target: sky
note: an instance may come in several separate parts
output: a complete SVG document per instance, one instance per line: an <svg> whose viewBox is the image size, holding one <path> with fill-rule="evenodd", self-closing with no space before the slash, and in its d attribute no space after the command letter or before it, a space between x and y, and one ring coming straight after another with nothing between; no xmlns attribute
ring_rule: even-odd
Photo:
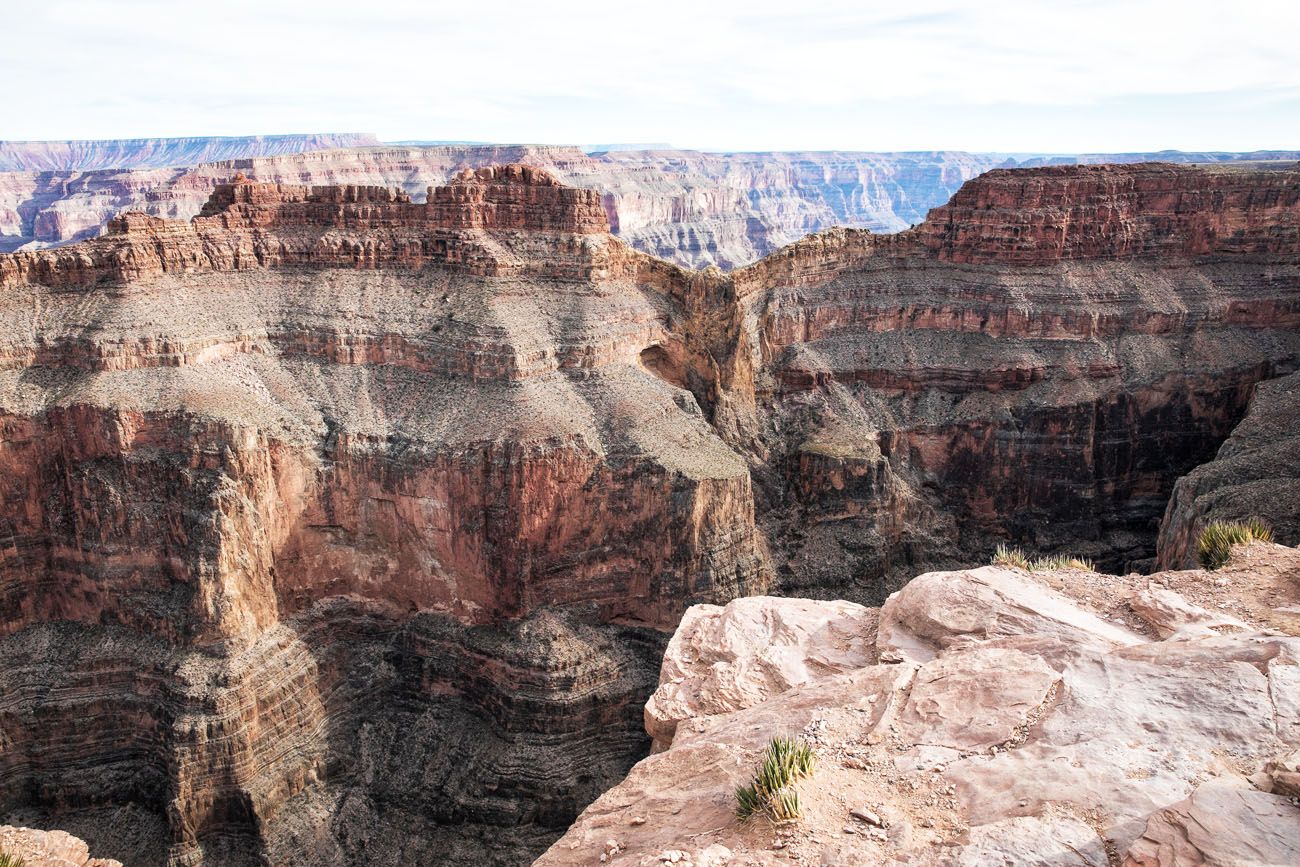
<svg viewBox="0 0 1300 867"><path fill-rule="evenodd" d="M1300 149L1300 0L1258 0L1252 3L1132 0L897 0L891 3L831 0L694 0L482 2L317 0L0 0L0 81L5 82L0 139L58 139L369 131L384 140L458 140L561 143L668 142L676 146L720 150L965 150L1013 152Z"/></svg>

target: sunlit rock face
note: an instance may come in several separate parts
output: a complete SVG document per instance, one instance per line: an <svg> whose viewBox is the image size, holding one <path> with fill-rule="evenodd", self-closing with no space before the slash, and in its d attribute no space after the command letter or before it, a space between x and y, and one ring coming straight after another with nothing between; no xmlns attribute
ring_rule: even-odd
<svg viewBox="0 0 1300 867"><path fill-rule="evenodd" d="M1258 543L1235 549L1227 567L1210 575L1201 571L1115 576L1075 569L1037 572L994 567L922 574L874 610L834 601L765 597L690 609L667 651L659 687L647 708L647 724L662 746L583 812L572 828L535 863L540 867L605 863L618 867L659 863L779 865L795 862L908 865L1052 864L1073 867L1173 867L1186 864L1279 865L1300 860L1300 811L1294 802L1300 731L1300 623L1291 612L1300 595L1300 550ZM736 787L748 784L772 736L798 737L817 758L811 777L798 782L802 817L777 828L763 816L743 824L736 819Z"/></svg>
<svg viewBox="0 0 1300 867"><path fill-rule="evenodd" d="M1 690L0 807L13 822L67 830L124 864L520 863L537 854L651 747L642 718L668 637L688 607L782 590L875 603L920 568L972 562L1004 539L1123 564L1153 557L1157 523L1176 479L1210 456L1243 416L1257 382L1291 370L1300 356L1300 173L1146 166L994 172L974 182L917 228L892 236L840 229L816 234L741 270L693 272L645 255L609 233L609 201L535 166L469 167L419 196L386 185L235 181L217 187L188 224L128 212L94 241L0 257L0 674ZM683 696L668 697L660 740L679 730ZM794 686L808 669L790 659L775 672ZM867 647L828 662L853 667Z"/></svg>

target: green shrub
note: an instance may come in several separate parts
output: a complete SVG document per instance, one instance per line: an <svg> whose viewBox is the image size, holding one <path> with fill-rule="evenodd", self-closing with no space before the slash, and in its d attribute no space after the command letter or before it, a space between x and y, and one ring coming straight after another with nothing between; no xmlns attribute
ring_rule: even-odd
<svg viewBox="0 0 1300 867"><path fill-rule="evenodd" d="M742 822L762 813L777 822L798 819L802 814L798 792L793 786L798 780L812 775L815 768L815 758L808 743L792 738L776 738L771 741L755 776L750 784L736 788L737 815Z"/></svg>
<svg viewBox="0 0 1300 867"><path fill-rule="evenodd" d="M0 867L25 867L25 862L23 859L5 852L0 852Z"/></svg>
<svg viewBox="0 0 1300 867"><path fill-rule="evenodd" d="M1270 529L1257 518L1252 517L1244 521L1213 521L1202 530L1197 543L1198 558L1202 567L1209 570L1216 570L1227 563L1232 549L1235 545L1247 544L1253 541L1273 542L1273 535Z"/></svg>

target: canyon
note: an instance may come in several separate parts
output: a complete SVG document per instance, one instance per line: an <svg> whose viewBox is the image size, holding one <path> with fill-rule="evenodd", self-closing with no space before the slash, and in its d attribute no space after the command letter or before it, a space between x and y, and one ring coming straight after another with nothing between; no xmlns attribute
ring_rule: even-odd
<svg viewBox="0 0 1300 867"><path fill-rule="evenodd" d="M945 204L964 182L992 168L1077 163L1300 161L1300 152L1033 155L944 151L908 153L836 152L713 153L687 150L616 150L590 153L573 146L519 145L380 145L343 136L286 136L231 140L186 140L49 143L47 154L37 142L6 158L3 142L0 149L0 252L53 246L96 236L120 211L135 210L172 220L196 216L215 187L240 175L262 182L319 185L348 184L399 187L419 202L430 185L442 185L462 169L519 162L543 168L566 183L600 191L614 233L637 249L696 269L715 264L727 270L750 263L807 234L838 225L894 233L922 221L930 208Z"/></svg>
<svg viewBox="0 0 1300 867"><path fill-rule="evenodd" d="M195 184L184 200L204 199L188 223L136 211L112 217L102 238L0 256L0 732L0 822L65 829L123 864L521 864L540 854L657 742L673 757L684 718L666 712L648 733L643 718L671 633L691 607L773 592L841 601L865 637L835 662L852 678L880 652L870 612L920 572L986 563L997 542L1088 556L1117 574L1162 563L1210 512L1174 506L1189 473L1249 441L1300 365L1300 165L1077 165L985 171L903 232L827 228L742 267L693 271L635 249L607 192L570 182L593 158L552 154L555 172L504 148L491 168L437 148L449 177L415 196L404 184L374 183L364 148L324 186L262 176L263 159L234 162ZM339 165L329 151L274 158L276 167ZM661 708L689 707L708 686L659 700ZM167 217L186 214L191 204L158 202ZM1046 663L1020 660L1041 681Z"/></svg>

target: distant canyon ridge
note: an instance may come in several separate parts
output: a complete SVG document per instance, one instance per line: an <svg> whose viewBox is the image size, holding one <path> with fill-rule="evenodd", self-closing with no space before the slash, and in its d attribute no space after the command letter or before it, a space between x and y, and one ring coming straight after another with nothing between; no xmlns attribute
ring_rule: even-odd
<svg viewBox="0 0 1300 867"><path fill-rule="evenodd" d="M593 151L574 146L471 144L385 145L366 133L48 142L0 142L0 253L51 247L98 236L114 215L131 209L170 220L196 216L216 186L241 176L253 181L313 185L372 185L399 188L421 203L429 187L443 184L464 169L511 163L542 167L566 184L598 191L612 231L637 249L694 269L715 265L727 270L750 263L806 235L835 225L896 233L922 221L930 209L945 204L964 182L991 169L1082 163L1298 161L1300 151L1083 154L1055 155L940 151L893 153L841 151L720 153L670 149Z"/></svg>

